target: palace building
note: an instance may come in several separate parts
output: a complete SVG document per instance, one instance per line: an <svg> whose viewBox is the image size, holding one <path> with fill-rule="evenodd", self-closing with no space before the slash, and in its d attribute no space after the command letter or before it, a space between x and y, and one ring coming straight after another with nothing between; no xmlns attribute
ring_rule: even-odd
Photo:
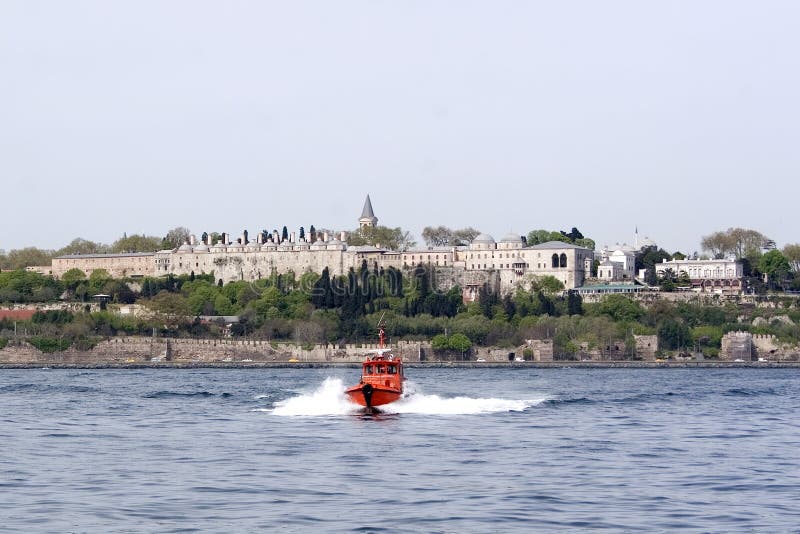
<svg viewBox="0 0 800 534"><path fill-rule="evenodd" d="M331 275L345 275L351 268L358 269L365 260L370 267L406 269L424 265L446 273L452 282L465 288L465 298L473 298L485 283L506 293L538 276L552 275L570 289L581 286L587 275L586 266L593 257L593 250L562 242L549 242L528 247L521 236L509 234L497 242L488 234L480 234L467 246L416 249L399 252L371 246L348 246L346 231L333 236L327 232L299 237L293 232L284 237L277 233L258 233L255 241L250 241L245 231L234 243L226 233L213 244L205 233L205 240L198 240L193 236L179 248L152 253L72 255L55 258L50 272L58 278L71 269L80 269L88 275L96 269L105 269L114 277L132 277L199 274L213 274L218 281L258 280L275 274L313 272L320 272L327 267ZM358 221L360 228L376 227L378 221L368 195Z"/></svg>

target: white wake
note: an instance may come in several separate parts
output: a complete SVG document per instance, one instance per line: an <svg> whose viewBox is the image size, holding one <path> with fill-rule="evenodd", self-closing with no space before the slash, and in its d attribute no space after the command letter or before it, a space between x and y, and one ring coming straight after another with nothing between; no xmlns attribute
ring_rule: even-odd
<svg viewBox="0 0 800 534"><path fill-rule="evenodd" d="M529 399L486 398L462 396L448 398L437 395L428 395L418 391L416 386L411 382L406 382L404 397L395 402L378 408L382 413L399 414L450 415L469 415L505 412L519 412L548 400L545 396ZM344 393L345 387L342 380L337 378L327 378L317 390L307 394L303 394L281 401L276 402L272 410L263 410L279 416L328 416L358 414L363 408L349 401Z"/></svg>

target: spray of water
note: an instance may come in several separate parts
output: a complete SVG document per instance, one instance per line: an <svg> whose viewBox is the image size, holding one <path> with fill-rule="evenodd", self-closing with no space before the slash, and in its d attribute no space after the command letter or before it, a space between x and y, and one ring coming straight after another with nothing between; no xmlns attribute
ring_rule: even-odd
<svg viewBox="0 0 800 534"><path fill-rule="evenodd" d="M421 392L413 382L407 382L405 388L406 392L402 399L379 408L383 413L441 415L465 415L520 411L544 402L547 398L543 396L530 399L478 398L462 396L450 398L444 398L437 395L428 395ZM344 393L345 387L341 379L327 378L317 390L307 394L301 394L276 403L271 413L278 416L323 416L346 415L359 413L363 408L349 401Z"/></svg>

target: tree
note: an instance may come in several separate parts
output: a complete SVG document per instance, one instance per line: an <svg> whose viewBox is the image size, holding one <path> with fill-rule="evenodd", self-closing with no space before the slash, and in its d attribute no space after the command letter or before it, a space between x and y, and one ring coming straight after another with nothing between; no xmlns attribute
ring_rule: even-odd
<svg viewBox="0 0 800 534"><path fill-rule="evenodd" d="M7 254L3 265L0 266L0 269L8 269L15 270L24 269L30 266L45 266L50 265L53 256L53 252L48 250L43 250L33 247L28 247L23 249L12 250Z"/></svg>
<svg viewBox="0 0 800 534"><path fill-rule="evenodd" d="M392 250L402 251L414 246L416 244L409 232L403 231L400 227L392 228L380 226L374 227L365 227L351 232L348 238L348 244L355 246L368 245L379 246Z"/></svg>
<svg viewBox="0 0 800 534"><path fill-rule="evenodd" d="M54 256L59 256L79 254L94 254L107 252L108 247L105 245L87 240L79 237L72 240L70 244L55 252Z"/></svg>
<svg viewBox="0 0 800 534"><path fill-rule="evenodd" d="M453 231L449 228L442 226L432 227L428 226L423 229L422 233L422 237L427 246L433 247L442 246L449 244L453 237Z"/></svg>
<svg viewBox="0 0 800 534"><path fill-rule="evenodd" d="M692 343L690 330L684 321L680 319L666 318L660 324L657 331L660 345L669 350L673 350L689 346Z"/></svg>
<svg viewBox="0 0 800 534"><path fill-rule="evenodd" d="M622 294L612 294L603 297L599 304L598 309L599 313L607 315L616 322L631 322L636 321L642 317L645 312L639 303Z"/></svg>
<svg viewBox="0 0 800 534"><path fill-rule="evenodd" d="M764 273L768 278L768 283L770 287L782 287L786 278L791 270L791 266L787 258L780 251L772 249L761 256L758 266L760 272Z"/></svg>
<svg viewBox="0 0 800 534"><path fill-rule="evenodd" d="M583 315L582 298L578 292L574 290L570 290L567 294L567 315Z"/></svg>
<svg viewBox="0 0 800 534"><path fill-rule="evenodd" d="M528 233L527 238L527 242L528 246L531 246L552 241L571 242L569 237L561 232L551 231L541 229L539 230L534 230Z"/></svg>
<svg viewBox="0 0 800 534"><path fill-rule="evenodd" d="M584 239L583 234L574 226L569 233L564 231L560 231L561 234L569 239L569 242L574 243L578 239Z"/></svg>
<svg viewBox="0 0 800 534"><path fill-rule="evenodd" d="M663 249L658 248L655 246L643 247L640 251L635 253L635 268L637 272L641 269L646 269L648 272L646 279L647 283L654 286L656 282L655 269L655 265L671 259L671 255Z"/></svg>
<svg viewBox="0 0 800 534"><path fill-rule="evenodd" d="M135 234L130 236L124 236L116 241L111 247L111 251L115 253L130 252L151 252L156 251L163 245L163 240L153 236L137 235Z"/></svg>
<svg viewBox="0 0 800 534"><path fill-rule="evenodd" d="M793 244L787 244L783 250L783 254L786 258L790 265L793 272L797 274L800 273L800 243Z"/></svg>
<svg viewBox="0 0 800 534"><path fill-rule="evenodd" d="M715 232L702 238L701 245L704 250L708 251L716 258L720 259L728 255L734 255L738 260L747 257L753 260L759 257L761 248L771 241L768 237L755 230L740 228L729 228L728 230Z"/></svg>
<svg viewBox="0 0 800 534"><path fill-rule="evenodd" d="M175 227L168 232L162 241L162 247L166 249L173 249L179 247L188 241L190 236L190 230L184 227Z"/></svg>
<svg viewBox="0 0 800 534"><path fill-rule="evenodd" d="M465 335L461 333L457 333L450 336L448 341L448 345L450 349L458 351L462 353L462 354L469 350L472 346L472 343L469 338Z"/></svg>
<svg viewBox="0 0 800 534"><path fill-rule="evenodd" d="M281 234L281 241L287 241L289 238L289 234L287 226L283 226L283 228Z"/></svg>
<svg viewBox="0 0 800 534"><path fill-rule="evenodd" d="M148 301L145 305L159 316L169 326L174 326L184 321L189 314L189 308L186 300L181 294L162 291L157 295Z"/></svg>
<svg viewBox="0 0 800 534"><path fill-rule="evenodd" d="M531 291L536 291L541 292L547 295L554 295L565 289L565 287L563 283L552 275L546 275L542 276L535 276L531 278Z"/></svg>
<svg viewBox="0 0 800 534"><path fill-rule="evenodd" d="M472 227L466 227L461 229L457 229L452 232L451 240L449 244L456 246L463 245L469 245L479 234L480 236L480 231Z"/></svg>
<svg viewBox="0 0 800 534"><path fill-rule="evenodd" d="M61 277L61 281L65 284L66 287L74 290L80 282L86 281L87 278L85 274L82 270L76 268L72 268L64 273Z"/></svg>

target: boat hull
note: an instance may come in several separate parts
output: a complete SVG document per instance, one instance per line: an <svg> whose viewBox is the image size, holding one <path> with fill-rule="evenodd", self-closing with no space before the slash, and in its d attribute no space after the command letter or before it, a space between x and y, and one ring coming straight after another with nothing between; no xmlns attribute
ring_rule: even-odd
<svg viewBox="0 0 800 534"><path fill-rule="evenodd" d="M368 387L366 392L365 390L367 384L352 387L346 390L346 394L351 401L362 406L369 407L373 407L385 405L397 401L402 395L402 391L397 389L380 386L373 386L370 392Z"/></svg>

